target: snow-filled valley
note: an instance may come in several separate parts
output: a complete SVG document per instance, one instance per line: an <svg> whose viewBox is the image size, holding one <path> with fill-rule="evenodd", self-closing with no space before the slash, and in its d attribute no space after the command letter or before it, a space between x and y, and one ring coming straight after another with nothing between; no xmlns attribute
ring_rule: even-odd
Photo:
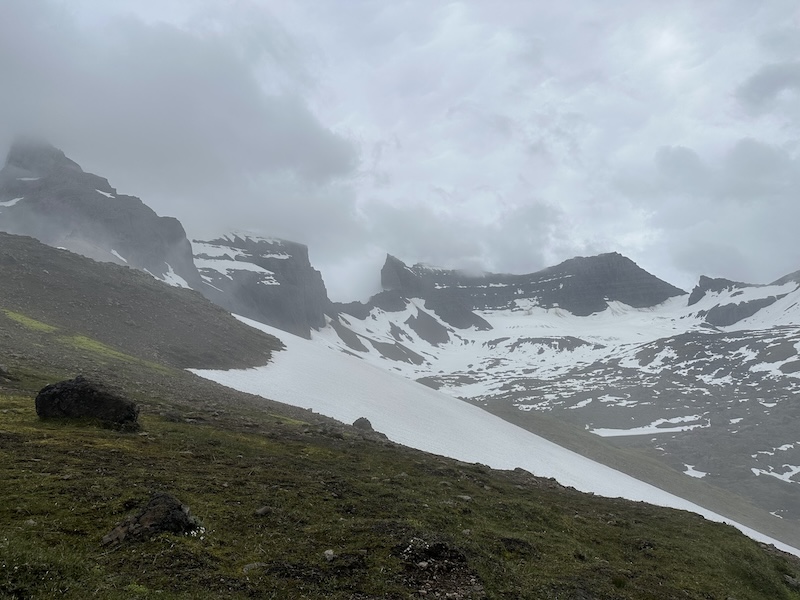
<svg viewBox="0 0 800 600"><path fill-rule="evenodd" d="M244 370L216 371L194 370L197 374L233 388L315 411L348 423L360 417L367 417L376 429L396 442L437 454L501 469L523 468L539 476L553 477L564 485L610 497L622 497L697 512L712 520L730 522L751 537L774 544L781 549L800 555L800 550L788 546L685 500L567 450L469 404L341 352L334 351L317 342L305 340L250 320L242 319L247 323L281 339L287 350L274 353L272 362L267 366Z"/></svg>

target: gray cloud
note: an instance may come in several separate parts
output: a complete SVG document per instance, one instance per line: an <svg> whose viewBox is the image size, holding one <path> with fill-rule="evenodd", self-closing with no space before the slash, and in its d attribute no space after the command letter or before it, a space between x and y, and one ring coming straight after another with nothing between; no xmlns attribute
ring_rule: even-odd
<svg viewBox="0 0 800 600"><path fill-rule="evenodd" d="M781 92L788 91L800 92L800 62L788 62L784 63L765 65L745 81L737 90L737 95L745 105L754 110L763 110L773 103Z"/></svg>
<svg viewBox="0 0 800 600"><path fill-rule="evenodd" d="M351 0L345 3L298 0L188 1L0 0L0 148L19 130L45 136L85 167L108 178L122 192L139 196L161 214L179 216L194 237L214 236L236 228L306 242L335 299L347 300L375 291L384 252L445 266L528 272L579 254L619 250L662 277L689 288L700 273L763 281L800 268L792 224L797 221L800 75L795 1L709 3L623 0L610 6L593 0L486 3L411 0L400 3Z"/></svg>

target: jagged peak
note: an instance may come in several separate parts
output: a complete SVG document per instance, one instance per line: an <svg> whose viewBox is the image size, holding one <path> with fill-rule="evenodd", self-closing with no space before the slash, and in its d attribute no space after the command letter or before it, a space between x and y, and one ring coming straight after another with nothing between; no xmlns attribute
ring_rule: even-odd
<svg viewBox="0 0 800 600"><path fill-rule="evenodd" d="M701 275L697 284L690 294L687 305L691 306L699 302L708 292L721 292L727 290L732 290L750 287L762 287L758 284L752 284L730 280L723 278L713 278Z"/></svg>

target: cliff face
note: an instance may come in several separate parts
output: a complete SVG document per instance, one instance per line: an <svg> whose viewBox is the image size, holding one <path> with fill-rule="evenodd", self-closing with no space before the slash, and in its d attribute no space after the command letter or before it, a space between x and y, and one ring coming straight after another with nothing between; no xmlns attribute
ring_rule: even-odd
<svg viewBox="0 0 800 600"><path fill-rule="evenodd" d="M230 311L309 339L311 329L318 329L325 326L325 313L330 304L321 274L310 265L307 246L284 240L262 238L245 234L232 234L209 241L193 240L195 260L203 282L199 288L206 297Z"/></svg>
<svg viewBox="0 0 800 600"><path fill-rule="evenodd" d="M148 271L157 278L185 287L198 287L201 280L192 260L191 246L180 222L172 217L161 217L136 197L119 194L106 179L84 171L61 151L43 142L34 140L18 140L12 146L0 175L0 229L10 233L32 236L51 246L61 247L100 261L117 263Z"/></svg>
<svg viewBox="0 0 800 600"><path fill-rule="evenodd" d="M610 301L618 301L637 308L653 306L685 292L649 274L629 259L616 252L587 258L574 258L536 273L521 275L499 274L470 275L451 270L435 269L421 265L408 267L394 257L388 257L382 272L382 284L385 289L395 290L405 296L426 298L426 306L432 305L444 310L459 305L470 310L496 310L517 307L524 303L545 308L562 308L578 316L585 316L605 309Z"/></svg>

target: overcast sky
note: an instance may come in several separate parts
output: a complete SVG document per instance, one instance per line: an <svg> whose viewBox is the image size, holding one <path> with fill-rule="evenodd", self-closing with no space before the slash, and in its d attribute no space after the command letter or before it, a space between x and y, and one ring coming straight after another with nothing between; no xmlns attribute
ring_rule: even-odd
<svg viewBox="0 0 800 600"><path fill-rule="evenodd" d="M401 0L0 0L0 150L17 132L43 135L89 171L105 176L122 193L139 196L159 214L180 217L192 238L207 238L238 229L305 242L334 300L362 299L379 288L379 268L387 251L410 263L520 273L531 272L574 256L619 251L659 277L690 290L700 274L763 283L800 268L800 9L797 0L671 0L542 0L472 1Z"/></svg>

